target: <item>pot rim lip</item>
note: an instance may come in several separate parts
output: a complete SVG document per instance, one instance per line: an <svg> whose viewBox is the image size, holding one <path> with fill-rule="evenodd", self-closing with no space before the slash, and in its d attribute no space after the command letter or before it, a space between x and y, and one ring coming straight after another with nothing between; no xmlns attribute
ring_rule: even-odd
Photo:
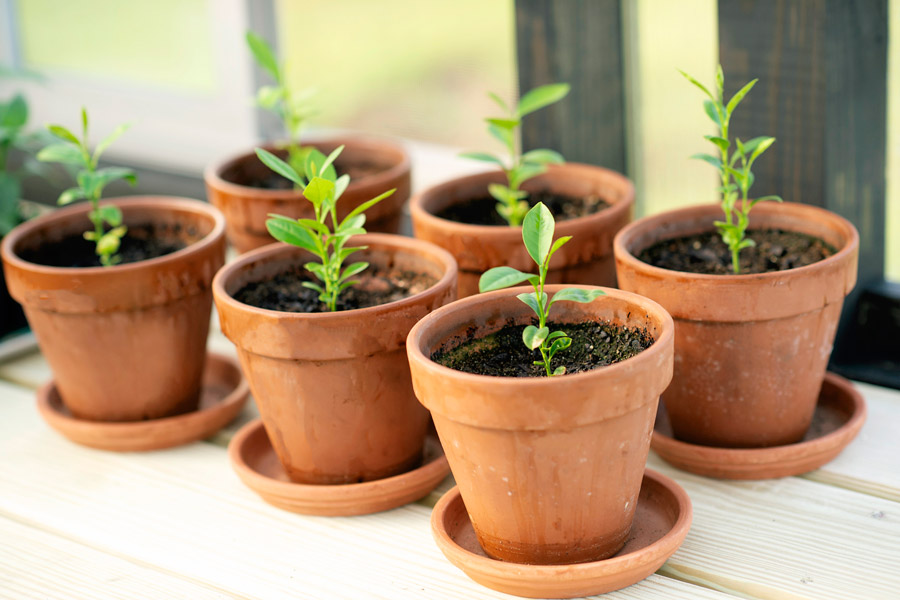
<svg viewBox="0 0 900 600"><path fill-rule="evenodd" d="M444 273L436 283L420 292L391 302L363 308L332 312L313 313L280 311L256 307L237 300L225 290L226 279L249 267L259 259L284 252L303 251L299 248L283 242L269 244L245 253L225 265L216 273L212 283L213 296L217 306L225 306L234 311L275 318L302 321L308 320L321 325L333 321L340 321L349 315L360 317L378 314L386 309L395 310L402 309L415 304L424 296L442 288L455 289L455 280L457 276L457 263L449 252L429 242L396 234L374 233L351 237L353 241L360 241L369 246L379 244L398 249L426 249L435 263L440 264L444 267Z"/></svg>
<svg viewBox="0 0 900 600"><path fill-rule="evenodd" d="M205 236L181 249L158 257L134 262L109 266L81 267L60 267L44 265L24 260L13 249L15 245L49 223L60 221L66 221L80 213L87 213L90 209L90 204L83 203L59 209L21 224L3 238L0 247L3 262L21 270L49 275L86 276L98 276L106 274L122 274L178 262L188 255L201 253L225 238L225 218L217 208L200 200L183 197L159 195L142 195L138 196L108 198L101 201L100 206L113 204L124 211L131 209L169 209L182 210L204 216L212 220L213 226Z"/></svg>
<svg viewBox="0 0 900 600"><path fill-rule="evenodd" d="M678 221L687 216L699 213L720 212L722 207L717 203L692 205L644 217L626 225L616 235L613 242L613 249L616 260L626 265L631 270L661 279L671 279L675 273L678 278L686 279L690 282L699 283L717 282L730 283L757 281L763 282L791 277L799 277L847 260L858 249L859 235L855 226L847 219L831 211L816 206L793 202L759 204L774 212L780 209L795 213L812 212L826 217L845 231L846 243L835 254L808 265L784 270L761 273L727 274L705 274L680 271L658 267L640 260L626 247L626 238L647 230L652 230L662 223Z"/></svg>
<svg viewBox="0 0 900 600"><path fill-rule="evenodd" d="M485 178L492 178L503 172L499 170L488 170L453 178L432 186L412 196L409 202L410 213L412 218L428 224L436 229L456 231L460 234L476 236L506 237L519 240L522 235L522 226L482 225L463 223L439 217L424 208L424 199L429 196L441 193L446 188L458 182L474 181ZM592 227L604 221L616 219L633 207L635 199L635 190L633 182L621 173L601 166L575 162L567 162L560 165L550 165L547 171L540 175L555 175L554 171L570 166L580 169L589 169L618 180L624 185L626 192L625 196L604 209L592 214L555 222L556 231L564 233L581 225ZM569 175L568 178L578 178Z"/></svg>
<svg viewBox="0 0 900 600"><path fill-rule="evenodd" d="M614 297L626 300L661 321L661 332L652 345L635 356L613 364L578 373L562 375L562 379L551 377L510 377L469 373L449 368L431 360L422 350L422 340L425 330L441 319L473 305L487 305L499 302L523 292L533 292L533 287L519 286L473 295L453 302L436 309L418 321L411 330L407 338L407 351L410 363L414 362L431 376L438 377L463 384L525 388L544 387L548 392L562 382L568 383L585 382L592 378L603 378L612 377L631 368L640 362L652 361L659 354L671 349L674 343L674 320L664 308L653 300L628 291L598 286L565 284L545 285L545 291L555 292L563 288L602 289L606 295L598 297L594 302L602 302L605 297Z"/></svg>
<svg viewBox="0 0 900 600"><path fill-rule="evenodd" d="M395 151L401 156L401 160L396 164L383 171L351 181L347 189L351 191L370 186L381 187L388 185L391 181L411 172L411 156L403 145L392 140L369 136L340 135L335 137L313 138L306 145L329 144L350 146L375 145ZM278 148L279 140L268 140L255 145L250 151L230 155L210 164L204 169L203 178L206 184L233 195L247 195L250 189L253 196L274 200L293 200L304 199L301 192L290 189L285 190L258 188L227 181L221 175L225 168L238 161L255 156L255 148L259 147L271 151Z"/></svg>

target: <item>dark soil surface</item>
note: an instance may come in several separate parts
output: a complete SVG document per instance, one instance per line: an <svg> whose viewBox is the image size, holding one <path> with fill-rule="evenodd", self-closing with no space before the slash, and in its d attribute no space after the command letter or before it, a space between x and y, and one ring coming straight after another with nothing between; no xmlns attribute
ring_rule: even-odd
<svg viewBox="0 0 900 600"><path fill-rule="evenodd" d="M835 254L836 250L821 239L800 233L776 230L749 230L746 236L756 242L756 246L743 249L740 253L740 274L753 274L781 271L804 266L817 262ZM646 263L670 270L702 274L733 274L730 250L715 231L701 234L673 239L658 243L640 252L637 258Z"/></svg>
<svg viewBox="0 0 900 600"><path fill-rule="evenodd" d="M534 377L547 376L543 365L533 365L534 360L541 360L540 350L529 350L522 341L522 335L525 325L508 325L499 331L479 339L466 339L452 349L437 352L430 358L435 362L456 370L477 374L511 377ZM550 366L554 369L562 365L566 367L566 374L578 373L613 364L634 356L651 346L654 341L646 330L618 326L604 322L572 323L549 323L550 331L562 330L573 339L570 347L557 353Z"/></svg>
<svg viewBox="0 0 900 600"><path fill-rule="evenodd" d="M553 214L555 220L561 221L594 214L610 206L606 201L597 196L579 197L555 194L547 191L532 192L526 200L532 208L539 202L543 202ZM461 223L477 225L508 226L508 224L496 211L497 200L490 196L486 196L465 201L447 207L436 214L437 217Z"/></svg>
<svg viewBox="0 0 900 600"><path fill-rule="evenodd" d="M261 177L258 172L261 169L247 170L238 168L226 174L225 179L230 182L255 188L270 189L281 189L288 190L293 188L293 183L287 179L267 169ZM348 164L335 161L335 166L338 176L348 174L352 182L384 171L387 167L373 163L352 163Z"/></svg>
<svg viewBox="0 0 900 600"><path fill-rule="evenodd" d="M155 258L175 252L184 248L188 245L184 240L199 238L199 234L192 229L187 231L179 224L169 225L131 225L123 239L118 254L121 258L120 264L132 263ZM21 258L32 263L56 267L95 267L102 266L95 252L95 242L86 240L79 234L65 237L55 243L45 243L35 250L26 250L21 253ZM86 225L91 226L86 218Z"/></svg>
<svg viewBox="0 0 900 600"><path fill-rule="evenodd" d="M343 291L338 297L337 306L338 311L371 307L399 300L424 291L437 283L437 279L427 274L397 269L383 269L372 264L367 270L354 277L359 283ZM317 291L302 286L303 281L321 283L302 267L298 265L295 270L282 273L271 279L249 283L235 293L234 298L243 303L260 308L285 312L310 313L329 312L326 306L319 301Z"/></svg>

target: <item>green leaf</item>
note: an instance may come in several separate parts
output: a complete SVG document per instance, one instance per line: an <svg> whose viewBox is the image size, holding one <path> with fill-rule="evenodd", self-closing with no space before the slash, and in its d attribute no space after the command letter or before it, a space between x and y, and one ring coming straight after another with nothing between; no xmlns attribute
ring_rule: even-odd
<svg viewBox="0 0 900 600"><path fill-rule="evenodd" d="M562 375L566 373L566 367L564 366L559 366L553 371L552 376L557 376Z"/></svg>
<svg viewBox="0 0 900 600"><path fill-rule="evenodd" d="M343 281L354 275L355 275L364 271L369 267L369 263L365 262L357 262L353 263L346 268L341 275L339 281Z"/></svg>
<svg viewBox="0 0 900 600"><path fill-rule="evenodd" d="M77 146L80 146L81 142L65 127L58 125L48 125L47 128L55 137L71 143Z"/></svg>
<svg viewBox="0 0 900 600"><path fill-rule="evenodd" d="M105 233L101 237L96 243L96 252L97 254L110 256L118 252L122 238L126 232L126 228L122 226L118 226Z"/></svg>
<svg viewBox="0 0 900 600"><path fill-rule="evenodd" d="M287 163L273 154L261 148L256 148L256 153L261 162L276 173L300 186L304 185L304 179Z"/></svg>
<svg viewBox="0 0 900 600"><path fill-rule="evenodd" d="M324 177L328 170L334 162L337 157L341 154L345 147L344 145L341 145L331 152L320 167L319 170L318 175ZM336 172L334 177L330 178L333 182L336 178ZM331 172L335 171L332 167Z"/></svg>
<svg viewBox="0 0 900 600"><path fill-rule="evenodd" d="M717 103L706 99L703 103L704 109L706 113L709 117L716 125L721 127L722 119L719 113Z"/></svg>
<svg viewBox="0 0 900 600"><path fill-rule="evenodd" d="M578 288L565 288L555 293L550 302L551 305L559 301L570 301L580 303L590 303L598 297L606 294L601 290L589 290Z"/></svg>
<svg viewBox="0 0 900 600"><path fill-rule="evenodd" d="M72 165L86 167L84 157L78 148L67 143L58 143L47 146L40 150L36 156L39 161L46 162L55 162Z"/></svg>
<svg viewBox="0 0 900 600"><path fill-rule="evenodd" d="M323 295L325 291L323 287L315 283L307 281L301 283L302 286L316 291Z"/></svg>
<svg viewBox="0 0 900 600"><path fill-rule="evenodd" d="M329 229L326 225L313 219L301 218L294 221L311 232L317 233L321 235L327 235L331 233Z"/></svg>
<svg viewBox="0 0 900 600"><path fill-rule="evenodd" d="M730 144L728 140L717 136L711 136L707 135L703 137L713 143L720 149L723 153L728 151Z"/></svg>
<svg viewBox="0 0 900 600"><path fill-rule="evenodd" d="M491 118L488 118L484 120L491 125L498 127L503 130L511 131L520 125L520 121L517 119Z"/></svg>
<svg viewBox="0 0 900 600"><path fill-rule="evenodd" d="M336 200L340 198L346 190L350 183L350 178L348 174L344 174L335 180L335 198Z"/></svg>
<svg viewBox="0 0 900 600"><path fill-rule="evenodd" d="M130 128L130 124L121 124L114 129L112 133L99 143L96 147L93 154L93 160L95 163L105 150L119 137Z"/></svg>
<svg viewBox="0 0 900 600"><path fill-rule="evenodd" d="M555 151L548 149L534 149L522 155L521 160L526 163L547 164L563 164L565 161L562 155Z"/></svg>
<svg viewBox="0 0 900 600"><path fill-rule="evenodd" d="M86 145L87 144L88 136L88 124L89 126L88 114L85 107L82 107L81 112L81 117L82 123L83 133L82 137Z"/></svg>
<svg viewBox="0 0 900 600"><path fill-rule="evenodd" d="M502 168L504 167L502 161L498 158L492 155L486 153L480 152L465 152L459 154L460 157L485 162L496 164Z"/></svg>
<svg viewBox="0 0 900 600"><path fill-rule="evenodd" d="M320 168L326 163L328 159L322 152L315 148L310 148L308 151L304 160L304 172L308 179L318 176L333 182L335 182L337 178L336 172L333 166L329 163L327 167L324 171Z"/></svg>
<svg viewBox="0 0 900 600"><path fill-rule="evenodd" d="M523 224L523 239L526 249L537 265L542 266L551 248L555 226L554 220L550 210L540 201L526 215Z"/></svg>
<svg viewBox="0 0 900 600"><path fill-rule="evenodd" d="M559 248L572 239L572 236L564 236L555 240L548 254L547 260L548 262Z"/></svg>
<svg viewBox="0 0 900 600"><path fill-rule="evenodd" d="M559 101L565 97L570 91L570 85L566 83L556 83L542 86L531 90L522 97L519 102L516 113L519 118Z"/></svg>
<svg viewBox="0 0 900 600"><path fill-rule="evenodd" d="M356 235L362 235L366 233L365 229L361 227L354 228L349 228L340 232L342 237L350 237Z"/></svg>
<svg viewBox="0 0 900 600"><path fill-rule="evenodd" d="M547 171L547 167L542 164L534 164L524 163L509 172L509 181L511 187L518 188L521 184L530 179ZM528 194L520 191L516 193L521 193L523 198Z"/></svg>
<svg viewBox="0 0 900 600"><path fill-rule="evenodd" d="M775 137L764 137L756 146L753 150L750 159L751 163L770 147L775 141Z"/></svg>
<svg viewBox="0 0 900 600"><path fill-rule="evenodd" d="M122 212L117 206L108 204L98 207L96 214L104 221L113 227L119 227L122 223Z"/></svg>
<svg viewBox="0 0 900 600"><path fill-rule="evenodd" d="M512 196L516 194L508 187L502 184L492 183L488 185L488 192L492 197L501 202L506 203L511 199L516 199Z"/></svg>
<svg viewBox="0 0 900 600"><path fill-rule="evenodd" d="M493 268L482 274L479 280L479 292L485 292L502 289L516 285L530 279L533 275L529 273L524 273L511 267L504 266Z"/></svg>
<svg viewBox="0 0 900 600"><path fill-rule="evenodd" d="M550 347L548 355L551 360L559 351L564 350L570 347L572 342L572 338L568 337L563 333L564 337L554 340ZM563 332L554 332L557 333L561 333Z"/></svg>
<svg viewBox="0 0 900 600"><path fill-rule="evenodd" d="M137 177L135 173L132 169L117 167L109 167L97 170L95 173L95 185L101 190L110 182L122 179L127 180L132 186L137 184Z"/></svg>
<svg viewBox="0 0 900 600"><path fill-rule="evenodd" d="M512 130L499 127L492 124L488 126L488 132L496 139L503 143L507 148L511 149L514 144L514 139Z"/></svg>
<svg viewBox="0 0 900 600"><path fill-rule="evenodd" d="M358 214L351 217L345 218L339 225L335 233L342 233L347 230L361 228L365 223L366 218L365 214Z"/></svg>
<svg viewBox="0 0 900 600"><path fill-rule="evenodd" d="M21 94L16 94L10 102L6 105L5 110L0 117L0 127L4 127L12 129L18 129L24 126L28 118L28 109L27 104L24 98Z"/></svg>
<svg viewBox="0 0 900 600"><path fill-rule="evenodd" d="M762 197L753 199L750 203L751 208L760 202L767 201L783 202L783 200L780 196L774 195L768 195Z"/></svg>
<svg viewBox="0 0 900 600"><path fill-rule="evenodd" d="M392 195L396 191L396 187L383 193L374 198L359 205L355 208L345 217L344 222L351 218L363 213L374 205Z"/></svg>
<svg viewBox="0 0 900 600"><path fill-rule="evenodd" d="M754 79L749 82L734 95L728 103L726 107L726 114L730 115L733 111L754 86L757 83L758 79Z"/></svg>
<svg viewBox="0 0 900 600"><path fill-rule="evenodd" d="M716 72L716 85L719 99L723 97L724 85L724 73L721 64L718 64Z"/></svg>
<svg viewBox="0 0 900 600"><path fill-rule="evenodd" d="M281 77L277 60L272 49L264 39L250 31L249 30L246 34L246 41L257 63L271 75L276 81L281 82Z"/></svg>
<svg viewBox="0 0 900 600"><path fill-rule="evenodd" d="M712 156L708 154L694 154L689 158L694 159L703 160L718 169L722 169L722 164L720 159L716 157Z"/></svg>
<svg viewBox="0 0 900 600"><path fill-rule="evenodd" d="M539 306L536 294L531 292L528 292L517 295L518 299L527 305L534 311L537 316L540 316L542 311L540 306ZM543 293L542 306L547 307L547 294Z"/></svg>
<svg viewBox="0 0 900 600"><path fill-rule="evenodd" d="M689 81L694 85L704 92L711 100L716 100L715 96L703 85L698 81L689 75L685 72L679 69L679 72Z"/></svg>
<svg viewBox="0 0 900 600"><path fill-rule="evenodd" d="M766 140L771 139L769 136L758 136L742 144L743 148L742 153L747 154L751 154L759 145L761 143Z"/></svg>
<svg viewBox="0 0 900 600"><path fill-rule="evenodd" d="M501 108L504 112L509 113L511 112L508 106L496 93L492 92L488 92L488 96Z"/></svg>
<svg viewBox="0 0 900 600"><path fill-rule="evenodd" d="M86 198L84 192L81 188L70 188L61 193L56 203L61 206L66 205L78 200Z"/></svg>
<svg viewBox="0 0 900 600"><path fill-rule="evenodd" d="M533 325L529 325L523 330L522 337L523 341L528 348L532 350L539 348L549 334L549 328L545 327L541 328L540 329Z"/></svg>
<svg viewBox="0 0 900 600"><path fill-rule="evenodd" d="M312 233L293 220L280 216L274 216L266 220L266 227L272 237L279 241L284 242L302 248L319 255L319 250Z"/></svg>

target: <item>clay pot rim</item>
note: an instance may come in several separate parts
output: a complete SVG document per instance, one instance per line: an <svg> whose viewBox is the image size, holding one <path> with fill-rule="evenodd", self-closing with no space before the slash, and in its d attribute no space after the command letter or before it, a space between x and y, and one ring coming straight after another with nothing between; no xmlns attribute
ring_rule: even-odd
<svg viewBox="0 0 900 600"><path fill-rule="evenodd" d="M545 392L550 393L559 383L559 379L552 377L514 377L474 374L456 370L432 361L422 350L423 340L428 329L444 318L450 318L474 305L486 306L526 292L534 292L531 286L519 286L511 288L476 294L453 302L431 312L414 325L408 336L406 345L410 362L414 362L431 377L447 380L450 385L463 384L485 386L515 393L519 388L531 390L545 388ZM660 305L652 300L627 291L597 286L560 284L545 286L544 291L554 293L562 288L602 289L608 297L619 298L630 302L661 323L661 332L652 345L637 355L614 364L579 373L563 375L566 383L583 382L592 378L598 379L613 378L643 361L655 361L658 354L666 352L674 342L674 321L667 311ZM602 302L605 296L601 296L593 302Z"/></svg>
<svg viewBox="0 0 900 600"><path fill-rule="evenodd" d="M616 234L613 243L615 257L634 271L660 279L672 277L673 273L682 279L688 280L686 284L716 281L726 283L757 281L762 283L789 277L799 276L846 261L859 245L859 235L855 226L842 216L822 208L806 204L790 202L768 204L762 203L756 207L757 213L785 210L799 216L806 212L816 213L829 219L843 230L847 241L835 254L812 264L780 271L761 273L729 274L703 274L672 270L654 266L637 258L628 247L632 241L638 234L656 229L659 225L679 221L686 216L690 217L697 213L715 212L718 217L721 213L721 207L718 203L694 205L664 212L639 219L627 225ZM660 238L658 241L671 238Z"/></svg>
<svg viewBox="0 0 900 600"><path fill-rule="evenodd" d="M643 478L663 488L671 494L678 509L678 515L668 532L649 545L629 553L595 561L570 564L554 564L544 565L507 562L471 553L451 538L441 522L447 509L456 496L461 496L457 485L442 496L432 513L431 522L432 533L439 548L444 554L451 553L459 561L470 565L478 574L494 579L496 570L501 570L504 576L522 577L525 582L536 582L559 581L561 585L571 584L573 580L582 578L611 577L622 571L632 572L653 564L661 557L668 558L681 546L689 531L693 520L693 508L690 497L684 488L673 479L650 468L645 468ZM597 574L598 568L602 568L603 574Z"/></svg>
<svg viewBox="0 0 900 600"><path fill-rule="evenodd" d="M369 307L342 311L317 313L301 313L281 311L261 308L242 303L229 294L225 289L226 281L259 259L282 253L293 252L303 250L286 243L276 242L242 254L238 258L222 267L213 278L212 287L215 302L226 306L231 310L263 316L300 321L309 321L323 325L333 321L338 323L348 315L363 317L370 315L374 316L386 310L400 310L416 304L418 300L439 288L449 288L454 285L457 274L457 263L449 252L429 242L396 234L367 233L352 237L350 242L368 246L380 245L395 249L424 250L431 260L444 266L444 273L436 283L419 293L387 303Z"/></svg>
<svg viewBox="0 0 900 600"><path fill-rule="evenodd" d="M33 234L39 229L52 228L60 222L67 221L80 213L88 213L91 207L87 202L59 209L21 224L5 236L0 244L0 253L4 262L25 271L53 275L65 274L74 277L93 277L109 274L119 274L153 268L178 262L188 255L202 252L214 245L225 235L225 218L217 208L200 200L183 197L155 195L138 196L112 198L101 201L100 205L117 205L125 214L130 209L157 210L180 210L208 217L213 223L211 230L202 238L177 251L150 259L104 267L58 267L29 262L21 258L15 251L16 245Z"/></svg>
<svg viewBox="0 0 900 600"><path fill-rule="evenodd" d="M317 144L362 148L366 147L384 149L400 156L399 162L380 172L357 179L349 184L348 190L353 191L364 187L385 188L393 181L411 171L411 159L409 154L401 144L381 138L361 136L357 137L340 136L333 138L315 138L308 141L306 145L316 146ZM204 181L209 185L233 195L244 195L251 189L254 196L271 200L282 200L286 201L305 200L301 193L292 189L282 190L260 188L239 184L225 180L221 175L227 168L238 162L255 156L255 149L235 156L231 156L208 165L204 171ZM271 152L279 148L280 142L269 141L256 145Z"/></svg>
<svg viewBox="0 0 900 600"><path fill-rule="evenodd" d="M436 229L447 231L455 231L462 235L479 236L488 236L495 239L516 241L522 239L522 227L468 224L442 218L428 211L424 206L426 198L442 193L459 182L465 182L496 178L504 172L498 170L491 170L454 178L428 188L412 196L409 203L410 212L414 220L419 220ZM614 221L624 216L634 204L635 194L634 184L626 177L620 173L600 166L573 162L568 162L561 165L550 165L544 176L573 177L558 172L566 167L572 167L577 170L591 170L616 180L626 189L623 199L611 203L611 206L593 214L555 222L555 230L558 235L569 235L573 229L581 227L595 228L600 227L607 221Z"/></svg>

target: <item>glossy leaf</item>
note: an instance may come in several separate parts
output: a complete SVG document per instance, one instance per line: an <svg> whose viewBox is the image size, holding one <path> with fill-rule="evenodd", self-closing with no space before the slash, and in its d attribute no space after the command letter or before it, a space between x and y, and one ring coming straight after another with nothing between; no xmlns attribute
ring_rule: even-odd
<svg viewBox="0 0 900 600"><path fill-rule="evenodd" d="M733 111L754 86L757 83L758 79L754 79L743 86L729 101L726 107L726 114L730 115Z"/></svg>
<svg viewBox="0 0 900 600"><path fill-rule="evenodd" d="M479 292L485 292L502 289L516 285L529 280L533 275L529 273L524 273L511 267L503 266L490 269L481 275L479 282Z"/></svg>
<svg viewBox="0 0 900 600"><path fill-rule="evenodd" d="M104 221L113 227L117 227L121 225L123 216L121 211L117 206L109 204L99 206L96 212L102 219Z"/></svg>
<svg viewBox="0 0 900 600"><path fill-rule="evenodd" d="M548 254L547 261L549 264L549 261L558 249L572 239L572 236L563 236L556 239L553 244Z"/></svg>
<svg viewBox="0 0 900 600"><path fill-rule="evenodd" d="M543 203L539 202L527 214L523 222L523 239L525 247L531 257L538 265L542 265L549 252L552 245L555 225L553 217L549 210Z"/></svg>
<svg viewBox="0 0 900 600"><path fill-rule="evenodd" d="M6 104L5 109L0 117L0 127L14 129L18 129L24 126L28 118L28 107L24 97L20 94L16 94L8 104Z"/></svg>
<svg viewBox="0 0 900 600"><path fill-rule="evenodd" d="M721 170L722 164L720 159L711 155L707 154L694 154L689 158L694 159L702 160Z"/></svg>
<svg viewBox="0 0 900 600"><path fill-rule="evenodd" d="M256 148L256 153L260 160L264 164L270 169L276 173L300 186L304 185L304 179L298 174L296 170L287 163L273 154L261 148Z"/></svg>
<svg viewBox="0 0 900 600"><path fill-rule="evenodd" d="M257 63L272 76L275 80L280 82L281 78L277 60L272 49L264 39L252 32L248 31L246 35L246 41Z"/></svg>
<svg viewBox="0 0 900 600"><path fill-rule="evenodd" d="M341 275L340 280L342 281L347 279L363 271L369 267L369 263L365 262L356 262L346 267L346 268Z"/></svg>
<svg viewBox="0 0 900 600"><path fill-rule="evenodd" d="M318 255L319 253L316 242L312 234L297 223L287 218L269 218L266 222L267 229L274 239L305 249Z"/></svg>
<svg viewBox="0 0 900 600"><path fill-rule="evenodd" d="M519 102L517 109L517 114L519 118L559 101L565 97L570 91L570 85L566 83L556 83L542 86L533 89L523 95Z"/></svg>
<svg viewBox="0 0 900 600"><path fill-rule="evenodd" d="M716 99L714 95L702 84L691 76L685 72L679 69L679 72L689 81L694 85L700 89L706 95L712 100Z"/></svg>
<svg viewBox="0 0 900 600"><path fill-rule="evenodd" d="M78 166L85 166L85 160L83 155L77 147L67 143L59 143L46 146L37 153L36 158L41 161L46 162L55 162Z"/></svg>
<svg viewBox="0 0 900 600"><path fill-rule="evenodd" d="M570 301L580 303L590 303L598 297L606 294L601 290L590 290L578 288L565 288L555 293L550 302L551 305L559 301Z"/></svg>
<svg viewBox="0 0 900 600"><path fill-rule="evenodd" d="M79 147L81 142L80 142L77 137L66 128L59 125L48 125L47 128L54 136L60 139L71 143Z"/></svg>
<svg viewBox="0 0 900 600"><path fill-rule="evenodd" d="M458 155L461 157L495 164L503 168L504 166L503 162L498 157L482 152L465 152Z"/></svg>
<svg viewBox="0 0 900 600"><path fill-rule="evenodd" d="M709 117L716 125L721 126L722 120L717 105L713 102L709 100L705 100L703 104L704 109L706 113Z"/></svg>
<svg viewBox="0 0 900 600"><path fill-rule="evenodd" d="M534 149L522 155L522 162L541 164L563 164L565 161L562 155L555 151L548 149Z"/></svg>
<svg viewBox="0 0 900 600"><path fill-rule="evenodd" d="M349 219L364 212L376 204L389 197L396 191L396 188L382 193L374 198L359 205L350 212L345 218L345 222Z"/></svg>
<svg viewBox="0 0 900 600"><path fill-rule="evenodd" d="M526 292L528 293L517 294L517 298L528 306L534 311L539 317L542 311L535 293ZM547 305L547 295L544 291L542 298L542 304L545 308Z"/></svg>
<svg viewBox="0 0 900 600"><path fill-rule="evenodd" d="M339 199L343 194L346 190L349 185L350 179L349 175L345 174L335 179L335 199Z"/></svg>
<svg viewBox="0 0 900 600"><path fill-rule="evenodd" d="M327 162L327 157L321 152L315 148L309 148L304 160L304 172L308 179L318 176L333 182L337 179L335 168L330 163L323 171L322 166Z"/></svg>
<svg viewBox="0 0 900 600"><path fill-rule="evenodd" d="M539 348L549 334L549 330L547 327L539 328L533 325L529 325L523 330L522 339L526 346L532 350Z"/></svg>
<svg viewBox="0 0 900 600"><path fill-rule="evenodd" d="M62 192L57 201L57 204L63 206L78 200L84 199L86 197L83 190L77 187L75 188L70 188Z"/></svg>
<svg viewBox="0 0 900 600"><path fill-rule="evenodd" d="M564 375L566 372L566 367L561 365L562 366L559 366L554 370L552 374L553 376L557 376Z"/></svg>

